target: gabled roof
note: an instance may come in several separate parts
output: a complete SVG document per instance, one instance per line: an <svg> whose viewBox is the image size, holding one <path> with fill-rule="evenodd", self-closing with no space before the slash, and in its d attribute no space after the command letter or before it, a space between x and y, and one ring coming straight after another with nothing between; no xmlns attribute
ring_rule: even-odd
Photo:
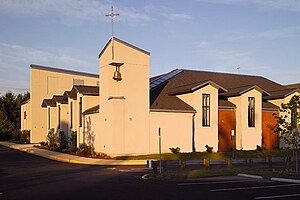
<svg viewBox="0 0 300 200"><path fill-rule="evenodd" d="M30 98L26 100L21 103L21 105L22 105L26 104L30 102Z"/></svg>
<svg viewBox="0 0 300 200"><path fill-rule="evenodd" d="M99 113L99 105L95 105L97 106L94 106L88 109L83 112L83 115L94 114L95 113Z"/></svg>
<svg viewBox="0 0 300 200"><path fill-rule="evenodd" d="M69 102L63 101L63 95L53 95L52 100L52 104L55 104L56 106L56 103L60 103L65 104Z"/></svg>
<svg viewBox="0 0 300 200"><path fill-rule="evenodd" d="M151 89L150 98L150 109L153 111L158 111L167 110L177 112L175 111L180 112L184 111L189 112L195 112L195 109L177 97L172 95L169 95L166 91L165 93L166 88L166 84L162 84L152 90Z"/></svg>
<svg viewBox="0 0 300 200"><path fill-rule="evenodd" d="M221 91L226 92L227 92L227 90L221 86L217 84L212 81L208 80L207 82L206 80L204 81L198 82L186 85L183 85L175 88L171 91L168 93L172 95L177 95L181 94L190 93L195 91L208 85L210 85L216 88Z"/></svg>
<svg viewBox="0 0 300 200"><path fill-rule="evenodd" d="M222 108L225 109L232 109L236 108L236 105L231 102L227 101L229 100L219 99L218 102L218 107L222 109Z"/></svg>
<svg viewBox="0 0 300 200"><path fill-rule="evenodd" d="M195 109L176 97L176 95L191 92L210 84L219 89L219 99L227 99L228 97L241 95L253 89L260 91L264 95L263 99L276 98L281 98L285 95L291 92L288 88L275 82L260 76L245 75L224 73L189 70L180 70L180 73L175 73L175 75L165 80L159 81L159 79L163 79L163 77L168 77L168 74L174 73L174 69L173 71L155 77L150 79L150 86L154 82L160 82L154 87L150 87L150 103L151 109L157 108L162 109L185 110L190 111ZM219 101L220 105L235 107L229 102ZM281 93L275 96L276 90L283 90L284 95Z"/></svg>
<svg viewBox="0 0 300 200"><path fill-rule="evenodd" d="M44 108L48 106L55 107L56 105L57 104L53 103L52 99L44 99L41 106Z"/></svg>
<svg viewBox="0 0 300 200"><path fill-rule="evenodd" d="M84 95L95 96L99 96L99 86L88 86L78 85L74 85L70 93L70 98L76 99L77 97L77 93L83 94Z"/></svg>
<svg viewBox="0 0 300 200"><path fill-rule="evenodd" d="M263 94L263 96L270 96L270 94L258 86L256 85L252 85L248 86L244 86L233 88L228 89L228 91L220 94L222 96L229 97L238 96L250 91L254 89L255 89Z"/></svg>
<svg viewBox="0 0 300 200"><path fill-rule="evenodd" d="M273 103L263 101L262 104L262 108L263 110L267 110L278 111L280 108L274 104L271 104Z"/></svg>
<svg viewBox="0 0 300 200"><path fill-rule="evenodd" d="M270 93L271 95L267 97L266 97L263 99L270 100L284 98L296 92L300 92L300 89L294 88L287 88L280 90L270 91Z"/></svg>
<svg viewBox="0 0 300 200"><path fill-rule="evenodd" d="M294 84L284 85L289 88L300 88L300 83L295 83L297 84Z"/></svg>
<svg viewBox="0 0 300 200"><path fill-rule="evenodd" d="M70 96L71 91L65 91L63 95L63 100L62 101L67 103L68 101L68 99Z"/></svg>
<svg viewBox="0 0 300 200"><path fill-rule="evenodd" d="M80 72L71 70L62 69L51 67L44 66L33 64L32 64L29 66L33 69L35 69L49 71L63 73L69 74L82 76L86 76L90 77L99 78L99 75L97 74L88 73L84 72Z"/></svg>
<svg viewBox="0 0 300 200"><path fill-rule="evenodd" d="M115 37L111 38L110 39L99 54L98 58L102 57L101 56L109 45L111 43L112 39L115 39L113 40L123 44L124 45L134 49L148 55L150 55L150 52L144 50L140 48L126 42L122 40Z"/></svg>

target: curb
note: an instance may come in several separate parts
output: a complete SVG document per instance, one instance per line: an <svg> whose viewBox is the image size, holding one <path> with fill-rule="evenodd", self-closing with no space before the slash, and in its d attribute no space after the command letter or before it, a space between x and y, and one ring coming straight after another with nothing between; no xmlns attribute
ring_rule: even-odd
<svg viewBox="0 0 300 200"><path fill-rule="evenodd" d="M262 176L252 175L239 173L238 175L237 173L237 176L250 178L259 179L263 179L263 177Z"/></svg>
<svg viewBox="0 0 300 200"><path fill-rule="evenodd" d="M300 185L300 180L291 179L281 178L272 177L270 180L273 181L285 182L290 183L299 183Z"/></svg>
<svg viewBox="0 0 300 200"><path fill-rule="evenodd" d="M146 165L148 161L144 160L103 160L101 163L101 159L97 160L96 159L91 162L86 161L82 161L74 159L66 158L54 155L49 155L40 151L35 151L40 149L33 147L31 148L36 148L36 149L28 149L20 147L17 145L13 143L9 143L1 142L0 144L9 148L21 151L39 156L53 160L62 162L76 164L95 165L121 165L125 166L134 165ZM86 157L78 157L83 159ZM68 155L69 154L65 154L61 153L64 155Z"/></svg>
<svg viewBox="0 0 300 200"><path fill-rule="evenodd" d="M147 180L150 174L151 173L146 173L148 174L144 174L141 178L145 180Z"/></svg>

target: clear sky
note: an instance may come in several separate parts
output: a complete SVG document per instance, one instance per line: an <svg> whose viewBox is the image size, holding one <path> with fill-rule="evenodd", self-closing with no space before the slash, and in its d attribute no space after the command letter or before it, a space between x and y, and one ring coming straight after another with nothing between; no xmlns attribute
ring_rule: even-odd
<svg viewBox="0 0 300 200"><path fill-rule="evenodd" d="M110 18L105 17L112 5L120 15L115 20L115 34L118 38L151 52L151 76L170 71L177 68L234 73L238 73L237 66L241 66L239 73L264 76L282 84L300 83L300 0L10 0L9 0L0 0L0 90L1 94L8 90L18 93L29 91L29 64L37 64L98 74L98 54L110 38L111 30Z"/></svg>

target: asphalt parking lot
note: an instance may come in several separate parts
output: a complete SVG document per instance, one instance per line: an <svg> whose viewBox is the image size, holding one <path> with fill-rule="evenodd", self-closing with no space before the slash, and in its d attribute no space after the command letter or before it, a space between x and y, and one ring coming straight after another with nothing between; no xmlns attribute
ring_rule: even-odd
<svg viewBox="0 0 300 200"><path fill-rule="evenodd" d="M92 199L140 199L146 200L165 199L173 200L180 199L184 200L197 199L211 200L229 199L233 200L264 199L300 199L300 184L296 183L288 183L272 181L264 179L257 179L234 176L203 178L195 180L168 180L144 179L141 177L151 171L142 166L98 166L74 164L59 162L5 147L0 145L0 200L23 199Z"/></svg>
<svg viewBox="0 0 300 200"><path fill-rule="evenodd" d="M186 188L186 190L196 190L200 189L210 197L214 199L236 199L239 197L243 199L300 199L300 183L290 183L280 182L263 179L259 179L247 178L235 176L230 177L220 177L206 178L202 178L196 181L177 182L177 186Z"/></svg>

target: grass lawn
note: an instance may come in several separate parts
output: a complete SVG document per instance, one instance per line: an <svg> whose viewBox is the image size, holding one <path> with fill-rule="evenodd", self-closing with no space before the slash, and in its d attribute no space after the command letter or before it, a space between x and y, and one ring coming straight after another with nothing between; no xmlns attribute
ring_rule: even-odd
<svg viewBox="0 0 300 200"><path fill-rule="evenodd" d="M232 153L230 152L215 152L211 153L203 152L196 152L194 153L180 153L176 154L170 153L166 153L162 154L162 160L199 160L204 159L221 160L228 159L232 158ZM256 150L244 151L235 151L235 158L263 158L267 156L276 157L292 156L293 154L292 150L286 149L282 149L278 150L264 150L260 151ZM126 156L122 156L114 157L114 159L125 160L146 160L150 159L157 160L160 158L159 154L150 154L152 155L148 155Z"/></svg>

